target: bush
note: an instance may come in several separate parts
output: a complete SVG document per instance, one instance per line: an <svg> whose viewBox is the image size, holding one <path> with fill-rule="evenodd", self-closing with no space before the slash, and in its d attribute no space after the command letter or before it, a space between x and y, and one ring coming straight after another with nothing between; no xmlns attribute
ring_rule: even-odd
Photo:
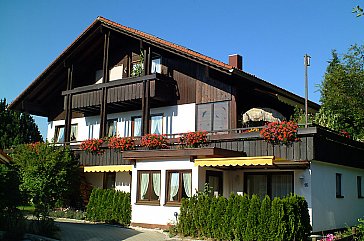
<svg viewBox="0 0 364 241"><path fill-rule="evenodd" d="M307 205L306 201L301 197L293 195L283 198L274 198L273 202L267 195L261 202L259 197L254 195L250 198L246 195L231 195L228 199L223 197L212 197L204 193L199 193L188 199L183 198L178 221L176 231L183 236L189 236L203 238L209 238L221 240L242 240L246 241L267 240L307 240L311 230Z"/></svg>
<svg viewBox="0 0 364 241"><path fill-rule="evenodd" d="M80 210L69 209L66 209L62 210L55 210L50 212L49 215L50 217L59 218L67 218L71 219L84 220L85 218L85 212L84 212Z"/></svg>
<svg viewBox="0 0 364 241"><path fill-rule="evenodd" d="M131 219L131 202L130 193L122 192L109 189L101 189L95 188L92 192L90 198L86 211L86 219L92 221L98 221L110 223L118 223L124 226L130 225Z"/></svg>

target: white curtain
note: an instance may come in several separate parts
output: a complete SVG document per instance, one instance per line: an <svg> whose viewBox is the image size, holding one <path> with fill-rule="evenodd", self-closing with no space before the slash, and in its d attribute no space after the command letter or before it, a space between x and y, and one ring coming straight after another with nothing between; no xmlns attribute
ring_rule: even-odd
<svg viewBox="0 0 364 241"><path fill-rule="evenodd" d="M161 73L161 63L160 65L161 59L159 58L155 59L153 59L152 62L151 73Z"/></svg>
<svg viewBox="0 0 364 241"><path fill-rule="evenodd" d="M292 175L283 174L281 175L272 175L272 197L284 197L288 195L292 192L293 192L292 181Z"/></svg>
<svg viewBox="0 0 364 241"><path fill-rule="evenodd" d="M187 197L191 197L191 175L192 177L191 173L183 173L183 184L185 192L187 196Z"/></svg>
<svg viewBox="0 0 364 241"><path fill-rule="evenodd" d="M153 116L151 119L151 133L154 134L162 134L162 122L163 116Z"/></svg>
<svg viewBox="0 0 364 241"><path fill-rule="evenodd" d="M170 182L169 189L170 187L169 194L169 201L174 201L174 197L178 194L179 186L179 173L170 173Z"/></svg>
<svg viewBox="0 0 364 241"><path fill-rule="evenodd" d="M153 188L154 192L156 195L157 197L158 195L158 201L160 197L160 186L161 188L160 181L160 173L153 173L152 177L153 181Z"/></svg>
<svg viewBox="0 0 364 241"><path fill-rule="evenodd" d="M147 199L148 198L144 196L146 195L148 189L149 181L149 173L142 173L141 175L140 192L140 200L141 200Z"/></svg>
<svg viewBox="0 0 364 241"><path fill-rule="evenodd" d="M141 136L141 120L142 122L141 118L135 118L134 121L134 136Z"/></svg>
<svg viewBox="0 0 364 241"><path fill-rule="evenodd" d="M77 139L77 124L73 125L71 125L71 129L70 138L71 141L76 141Z"/></svg>
<svg viewBox="0 0 364 241"><path fill-rule="evenodd" d="M60 127L58 130L57 139L56 141L57 143L64 142L64 127Z"/></svg>

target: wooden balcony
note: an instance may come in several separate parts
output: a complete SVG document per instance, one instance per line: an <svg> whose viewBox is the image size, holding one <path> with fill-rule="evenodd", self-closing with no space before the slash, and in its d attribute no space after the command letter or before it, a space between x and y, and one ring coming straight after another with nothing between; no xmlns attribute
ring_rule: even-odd
<svg viewBox="0 0 364 241"><path fill-rule="evenodd" d="M215 147L227 150L242 152L245 156L273 156L287 160L298 161L308 161L315 160L356 167L364 168L364 143L358 142L341 136L327 129L317 126L306 128L300 128L298 133L301 141L297 142L290 146L279 145L273 146L262 140L258 132L244 133L243 129L228 130L223 132L210 133L207 148ZM79 156L80 164L85 166L94 165L112 165L131 164L129 160L123 158L123 154L109 149L105 148L103 154L97 155L93 155L80 150L76 150ZM172 135L170 139L172 143L177 141L176 135ZM180 149L180 145L172 145L170 149ZM142 149L140 146L136 149Z"/></svg>
<svg viewBox="0 0 364 241"><path fill-rule="evenodd" d="M108 108L112 110L140 109L141 104L144 91L143 90L143 82L149 82L149 96L151 103L159 103L170 102L176 99L177 93L175 84L173 80L161 74L156 73L144 76L127 78L112 81L105 83L96 84L74 88L74 89L61 92L65 96L71 94L72 96L72 100L71 109L83 112L98 113L100 112L100 108L102 101L102 94L105 88L106 92ZM64 108L66 110L66 99L65 97Z"/></svg>

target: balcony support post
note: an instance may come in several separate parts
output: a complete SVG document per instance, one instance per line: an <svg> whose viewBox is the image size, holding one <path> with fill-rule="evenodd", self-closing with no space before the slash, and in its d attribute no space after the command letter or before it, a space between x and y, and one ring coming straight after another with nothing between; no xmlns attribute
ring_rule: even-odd
<svg viewBox="0 0 364 241"><path fill-rule="evenodd" d="M149 133L150 113L150 81L148 80L144 80L143 83L142 104L142 135L148 134ZM150 68L151 50L149 46L148 49L144 49L144 53L143 74L145 75L149 75L150 73Z"/></svg>
<svg viewBox="0 0 364 241"><path fill-rule="evenodd" d="M106 136L107 132L107 89L105 86L102 90L101 102L100 111L100 127L99 138L102 138ZM108 64L109 59L109 55L110 35L110 31L107 31L104 35L104 40L103 61L103 83L108 83L109 81L109 62Z"/></svg>
<svg viewBox="0 0 364 241"><path fill-rule="evenodd" d="M71 128L72 114L72 94L67 94L65 98L65 122L64 137L64 141L66 145L68 145L70 141ZM72 89L73 81L73 65L70 65L68 68L67 83L67 90L71 90Z"/></svg>

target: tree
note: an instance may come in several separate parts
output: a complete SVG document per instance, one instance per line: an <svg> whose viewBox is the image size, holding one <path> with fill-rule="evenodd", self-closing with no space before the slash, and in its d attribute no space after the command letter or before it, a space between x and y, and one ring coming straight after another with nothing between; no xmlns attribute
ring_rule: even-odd
<svg viewBox="0 0 364 241"><path fill-rule="evenodd" d="M26 192L28 196L28 200L32 200L35 207L36 216L44 218L48 216L48 212L58 204L62 205L63 204L70 205L70 199L80 197L76 190L79 189L79 173L78 162L73 157L69 148L59 147L46 143L38 143L36 144L28 144L18 145L14 150L12 156L14 161L20 170L21 182L20 187L22 191Z"/></svg>
<svg viewBox="0 0 364 241"><path fill-rule="evenodd" d="M357 6L353 8L352 12L356 14L356 17L360 17L364 15L363 7L362 9L358 4Z"/></svg>
<svg viewBox="0 0 364 241"><path fill-rule="evenodd" d="M337 131L346 130L355 139L364 141L364 73L364 46L352 45L347 52L341 59L335 50L332 53L332 59L329 63L323 80L320 86L322 108L317 115L316 122L321 125L328 127Z"/></svg>
<svg viewBox="0 0 364 241"><path fill-rule="evenodd" d="M33 118L28 114L16 112L8 109L8 106L5 99L0 99L0 149L5 149L15 145L27 143L31 143L35 142L42 141L42 137L39 131L38 127L35 123Z"/></svg>

